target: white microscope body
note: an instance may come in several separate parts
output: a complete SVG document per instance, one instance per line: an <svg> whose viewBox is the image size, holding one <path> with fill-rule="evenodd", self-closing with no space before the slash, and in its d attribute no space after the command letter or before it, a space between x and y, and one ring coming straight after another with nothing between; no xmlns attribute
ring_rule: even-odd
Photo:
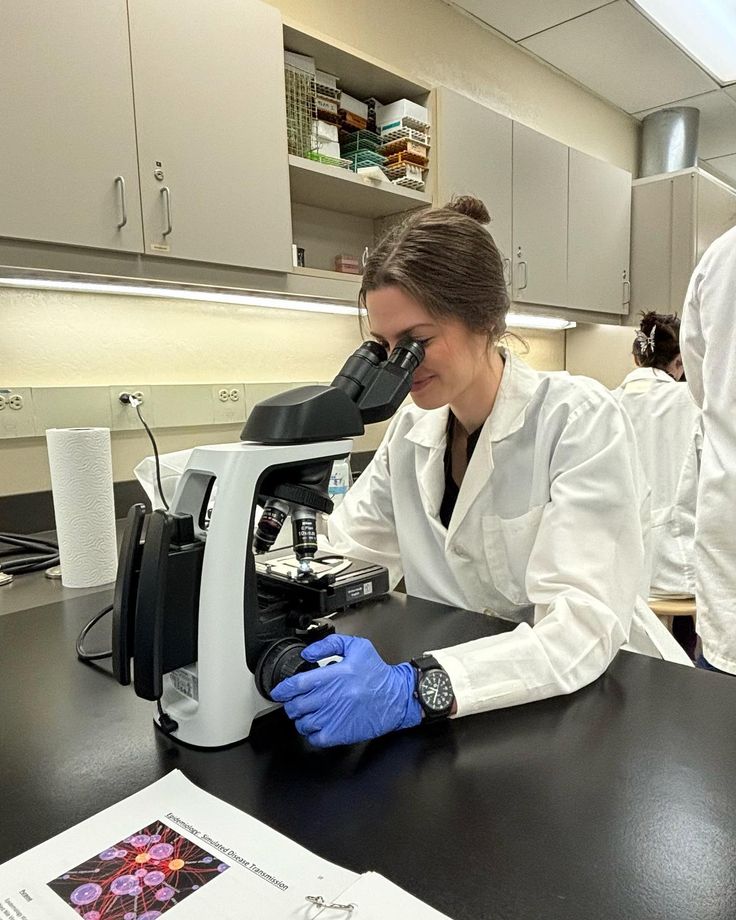
<svg viewBox="0 0 736 920"><path fill-rule="evenodd" d="M213 476L218 489L206 531L195 523L195 534L206 542L203 563L199 607L198 661L163 676L162 708L178 723L177 738L187 744L203 747L217 747L232 744L248 737L253 720L259 715L279 706L260 694L246 660L244 589L248 575L246 568L247 549L252 542L253 512L256 502L256 488L265 470L279 465L346 456L352 449L352 440L302 445L268 445L245 443L206 446L195 449L179 482L170 511L191 514L197 523Z"/></svg>

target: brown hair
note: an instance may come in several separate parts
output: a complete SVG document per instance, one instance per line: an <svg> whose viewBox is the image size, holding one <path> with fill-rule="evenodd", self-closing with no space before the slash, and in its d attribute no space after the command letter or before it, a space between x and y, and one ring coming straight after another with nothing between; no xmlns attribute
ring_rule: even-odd
<svg viewBox="0 0 736 920"><path fill-rule="evenodd" d="M490 343L498 341L506 332L506 316L509 306L502 259L490 233L482 227L491 220L483 201L469 196L455 198L444 207L419 212L388 233L370 255L365 265L358 303L365 309L366 293L388 286L397 285L422 305L434 318L457 318L471 331L486 334Z"/></svg>
<svg viewBox="0 0 736 920"><path fill-rule="evenodd" d="M665 369L680 353L679 335L680 327L680 320L676 314L661 314L652 311L642 314L642 319L633 343L632 351L638 366Z"/></svg>

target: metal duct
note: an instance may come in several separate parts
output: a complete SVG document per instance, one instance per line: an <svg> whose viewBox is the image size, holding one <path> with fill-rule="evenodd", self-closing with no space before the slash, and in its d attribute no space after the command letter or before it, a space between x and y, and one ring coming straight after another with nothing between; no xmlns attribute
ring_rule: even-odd
<svg viewBox="0 0 736 920"><path fill-rule="evenodd" d="M700 110L693 107L672 107L649 114L641 121L643 126L640 171L640 177L655 175L697 166L697 153Z"/></svg>

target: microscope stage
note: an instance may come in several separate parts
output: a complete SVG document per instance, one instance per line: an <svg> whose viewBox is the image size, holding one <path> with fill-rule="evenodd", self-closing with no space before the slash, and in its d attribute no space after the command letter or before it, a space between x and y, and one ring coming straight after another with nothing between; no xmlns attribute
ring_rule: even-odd
<svg viewBox="0 0 736 920"><path fill-rule="evenodd" d="M300 571L298 562L290 547L258 556L256 560L256 570L260 587L266 588L270 592L285 592L296 595L301 601L321 614L333 612L388 593L389 589L388 572L384 567L335 554L318 552L310 564L312 573L305 575Z"/></svg>

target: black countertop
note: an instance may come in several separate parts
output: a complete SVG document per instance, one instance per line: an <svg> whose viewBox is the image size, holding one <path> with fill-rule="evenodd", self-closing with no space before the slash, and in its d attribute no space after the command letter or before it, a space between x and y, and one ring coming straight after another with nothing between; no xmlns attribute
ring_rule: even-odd
<svg viewBox="0 0 736 920"><path fill-rule="evenodd" d="M249 741L223 751L185 750L153 728L150 706L114 681L106 670L76 662L73 643L81 625L110 598L103 592L0 617L0 862L15 855L146 786L175 767L211 793L244 810L326 858L355 871L376 870L457 920L732 920L736 915L736 680L622 652L602 678L573 695L412 730L353 747L311 751L280 710L257 720ZM339 619L340 630L368 635L390 660L509 628L486 617L398 595ZM103 624L89 638L105 645Z"/></svg>

